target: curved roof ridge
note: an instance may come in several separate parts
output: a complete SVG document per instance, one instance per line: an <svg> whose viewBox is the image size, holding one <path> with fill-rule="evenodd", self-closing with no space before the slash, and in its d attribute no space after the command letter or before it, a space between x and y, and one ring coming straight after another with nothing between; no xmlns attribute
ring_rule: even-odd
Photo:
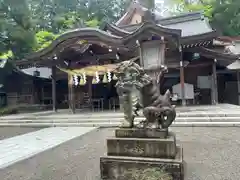
<svg viewBox="0 0 240 180"><path fill-rule="evenodd" d="M150 22L145 22L141 24L141 26L134 31L133 32L129 32L122 30L115 26L109 25L111 27L115 30L117 31L120 36L113 35L107 32L100 29L94 28L85 28L77 29L70 31L67 32L63 34L56 39L47 47L37 52L32 53L26 55L27 59L30 59L43 56L49 53L50 53L57 47L65 41L70 40L78 41L74 39L79 37L79 40L84 40L88 41L88 38L96 38L104 43L109 45L110 47L113 43L114 44L122 46L126 43L131 39L137 36L143 32L144 31L150 29L156 32L160 31L158 32L169 34L175 37L181 37L181 30L179 29L166 28L166 27L159 25L154 24L156 23Z"/></svg>
<svg viewBox="0 0 240 180"><path fill-rule="evenodd" d="M97 37L103 41L104 42L111 42L117 44L121 44L121 40L120 42L121 37L119 36L113 35L106 32L102 30L95 28L80 28L82 29L77 29L70 31L67 32L61 35L57 38L47 47L39 51L25 55L29 58L40 57L52 51L56 47L60 44L69 39L80 37L84 40L86 39L87 41L87 37L91 36L92 37Z"/></svg>
<svg viewBox="0 0 240 180"><path fill-rule="evenodd" d="M128 35L124 37L123 38L123 43L125 44L127 43L138 36L139 35L145 31L151 29L151 30L156 32L159 31L162 33L170 34L171 36L175 38L180 38L181 36L181 32L183 32L179 29L173 29L167 28L163 26L159 25L154 24L156 23L150 22L145 22L141 24L141 26L134 31Z"/></svg>
<svg viewBox="0 0 240 180"><path fill-rule="evenodd" d="M181 31L180 29L176 29L168 28L164 26L155 24L155 23L147 21L148 22L145 22L141 23L140 27L139 27L129 35L132 35L138 33L140 31L142 31L149 28L155 27L159 28L160 32L161 31L167 32L169 30L174 31L171 33L179 36L181 36Z"/></svg>
<svg viewBox="0 0 240 180"><path fill-rule="evenodd" d="M106 23L105 25L105 29L110 31L117 35L124 36L130 34L132 33L128 31L118 27L118 26L115 25L110 23Z"/></svg>

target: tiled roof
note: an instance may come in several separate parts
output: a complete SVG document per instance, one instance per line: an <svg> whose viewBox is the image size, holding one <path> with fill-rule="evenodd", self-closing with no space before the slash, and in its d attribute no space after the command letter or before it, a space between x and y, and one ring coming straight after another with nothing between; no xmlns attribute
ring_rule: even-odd
<svg viewBox="0 0 240 180"><path fill-rule="evenodd" d="M167 28L175 29L179 29L182 30L182 37L185 37L197 35L208 33L213 31L213 30L209 24L207 18L204 18L202 12L193 12L191 13L187 13L176 16L165 18L161 18L156 21L156 23ZM139 27L139 24L134 25L121 26L118 28L121 28L128 31L133 31Z"/></svg>

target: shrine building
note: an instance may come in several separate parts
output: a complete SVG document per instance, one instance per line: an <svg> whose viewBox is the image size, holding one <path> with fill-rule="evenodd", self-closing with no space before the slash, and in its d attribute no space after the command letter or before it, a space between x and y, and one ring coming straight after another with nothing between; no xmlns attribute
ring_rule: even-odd
<svg viewBox="0 0 240 180"><path fill-rule="evenodd" d="M232 40L221 38L219 33L210 26L208 19L204 17L202 12L192 12L170 17L162 17L154 10L154 3L145 3L149 1L143 0L138 2L133 2L122 17L114 24L106 22L104 26L100 28L90 28L84 27L67 32L61 35L46 48L32 54L27 55L24 60L16 61L16 66L21 69L32 68L36 68L36 72L43 67L51 69L51 86L47 85L46 90L42 89L44 85L37 87L33 84L35 91L31 94L37 97L33 103L48 103L52 104L53 110L69 107L74 113L76 109L87 109L93 111L114 110L119 108L119 98L114 86L117 80L116 76L111 71L113 66L119 62L131 59L138 63L154 78L153 68L163 65L168 66L168 71L161 83L160 91L170 90L172 94L177 96L177 104L182 105L209 104L226 103L239 104L240 97L239 62L239 54L234 52L235 46ZM47 102L44 95L45 91L49 94ZM230 90L231 94L227 94Z"/></svg>

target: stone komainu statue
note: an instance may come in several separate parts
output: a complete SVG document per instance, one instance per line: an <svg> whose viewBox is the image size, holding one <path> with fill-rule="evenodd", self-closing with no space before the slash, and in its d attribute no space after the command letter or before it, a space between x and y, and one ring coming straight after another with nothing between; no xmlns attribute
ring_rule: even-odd
<svg viewBox="0 0 240 180"><path fill-rule="evenodd" d="M122 99L121 100L123 106L124 116L125 121L121 127L134 127L134 118L138 115L138 111L142 109L144 115L146 119L138 125L138 127L147 128L162 128L164 129L169 127L175 119L176 115L175 108L171 105L170 100L170 92L169 90L163 95L160 94L160 88L159 84L148 75L145 72L140 66L132 61L124 61L118 65L114 72L118 78L118 81L116 85L117 90L119 95ZM162 68L160 74L162 74L164 70Z"/></svg>

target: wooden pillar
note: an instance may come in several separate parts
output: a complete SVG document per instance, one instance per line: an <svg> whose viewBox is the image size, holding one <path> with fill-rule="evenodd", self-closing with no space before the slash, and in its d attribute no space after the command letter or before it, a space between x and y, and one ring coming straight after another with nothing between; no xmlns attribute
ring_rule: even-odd
<svg viewBox="0 0 240 180"><path fill-rule="evenodd" d="M30 102L29 102L31 105L34 104L35 99L36 95L35 82L34 84L35 79L35 77L31 82L31 86L30 84L32 91L30 95L29 93L30 97Z"/></svg>
<svg viewBox="0 0 240 180"><path fill-rule="evenodd" d="M213 106L214 105L218 104L218 91L217 80L216 65L217 60L215 58L212 65L212 91L211 89L212 93L212 99L211 97L212 101Z"/></svg>
<svg viewBox="0 0 240 180"><path fill-rule="evenodd" d="M68 75L68 102L69 108L74 115L76 111L74 110L76 110L75 106L74 89L72 80L72 76L70 75Z"/></svg>
<svg viewBox="0 0 240 180"><path fill-rule="evenodd" d="M184 71L184 67L183 63L184 65L183 60L182 48L180 45L179 49L180 57L180 78L181 92L182 106L186 106L185 91L185 84Z"/></svg>
<svg viewBox="0 0 240 180"><path fill-rule="evenodd" d="M41 104L45 105L44 104L44 83L42 83L41 94Z"/></svg>
<svg viewBox="0 0 240 180"><path fill-rule="evenodd" d="M237 79L238 93L238 105L240 105L240 73L238 69L237 74Z"/></svg>
<svg viewBox="0 0 240 180"><path fill-rule="evenodd" d="M72 84L71 76L68 74L68 102L69 110L73 111L72 110L72 100L71 96L72 90L71 92L72 86L71 88Z"/></svg>
<svg viewBox="0 0 240 180"><path fill-rule="evenodd" d="M88 94L90 99L92 99L92 78L89 78L88 82L87 80L88 88ZM93 78L94 78L94 77L93 76Z"/></svg>
<svg viewBox="0 0 240 180"><path fill-rule="evenodd" d="M89 99L89 105L92 110L93 110L92 97L93 92L92 91L92 81L94 77L89 77L87 82L87 86Z"/></svg>
<svg viewBox="0 0 240 180"><path fill-rule="evenodd" d="M57 112L55 111L57 111L56 104L56 66L54 66L56 65L52 66L52 101L53 111Z"/></svg>

